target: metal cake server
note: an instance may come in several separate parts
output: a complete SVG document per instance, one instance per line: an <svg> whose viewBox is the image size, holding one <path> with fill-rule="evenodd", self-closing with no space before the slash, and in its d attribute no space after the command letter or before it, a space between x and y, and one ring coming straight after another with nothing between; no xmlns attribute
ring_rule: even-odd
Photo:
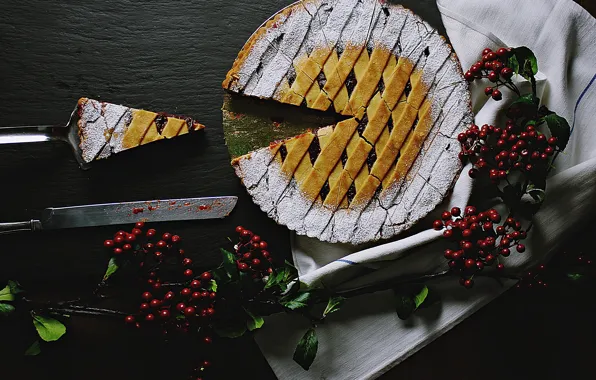
<svg viewBox="0 0 596 380"><path fill-rule="evenodd" d="M0 223L0 234L21 231L36 231L48 229L59 229L135 223L141 221L154 222L224 218L230 214L237 202L237 196L222 196L220 197L188 198L182 199L160 200L98 204L56 208L48 208L43 211L41 220L33 220L21 222Z"/></svg>
<svg viewBox="0 0 596 380"><path fill-rule="evenodd" d="M81 169L89 169L91 165L83 160L82 152L80 148L80 139L78 133L78 104L71 114L68 122L65 126L59 125L27 126L5 127L0 128L0 144L14 144L57 141L61 141L69 144L73 151L76 159Z"/></svg>

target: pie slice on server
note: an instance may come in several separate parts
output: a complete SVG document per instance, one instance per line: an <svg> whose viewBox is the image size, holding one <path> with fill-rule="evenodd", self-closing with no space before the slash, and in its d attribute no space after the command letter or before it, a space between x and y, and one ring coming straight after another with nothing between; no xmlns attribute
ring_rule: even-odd
<svg viewBox="0 0 596 380"><path fill-rule="evenodd" d="M125 106L108 103L82 97L78 102L78 129L80 140L80 147L84 161L88 163L94 160L106 158L121 151L163 139L167 139L203 129L203 125L190 118L130 108Z"/></svg>
<svg viewBox="0 0 596 380"><path fill-rule="evenodd" d="M324 111L331 111L343 116L345 120L320 128L278 130L274 140L262 140L259 150L252 143L239 148L229 130L225 137L233 157L232 165L256 203L273 219L299 233L325 241L358 244L390 237L408 228L435 208L447 194L461 168L456 136L473 122L468 86L455 55L442 37L424 21L407 9L378 0L304 0L280 11L257 30L242 49L223 83L224 88L234 93ZM234 116L224 110L224 118L233 124ZM270 125L262 125L253 130L258 135L257 129L268 129Z"/></svg>

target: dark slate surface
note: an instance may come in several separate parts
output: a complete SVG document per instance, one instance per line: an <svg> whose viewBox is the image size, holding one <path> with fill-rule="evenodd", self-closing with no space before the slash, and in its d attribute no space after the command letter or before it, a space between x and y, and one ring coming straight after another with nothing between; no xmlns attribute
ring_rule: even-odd
<svg viewBox="0 0 596 380"><path fill-rule="evenodd" d="M288 255L288 232L272 222L251 202L231 169L221 126L222 80L244 42L265 19L291 2L274 0L196 1L72 1L64 2L3 0L0 5L0 126L65 123L78 98L84 96L145 109L190 115L208 126L206 132L132 150L97 164L89 171L79 170L68 146L59 143L0 146L2 221L15 221L38 217L44 207L116 201L220 195L239 195L239 203L232 216L224 220L167 224L162 227L182 235L193 257L207 267L219 263L218 247L224 246L235 225L242 224L266 236L275 255ZM8 378L114 379L179 377L173 376L185 368L185 357L192 357L192 346L174 348L141 338L136 342L122 335L121 323L72 318L66 338L34 360L24 360L20 355L33 339L33 331L27 323L17 330L0 324L3 342L0 352L1 371L5 371L5 359L12 361ZM106 256L100 242L114 232L114 227L0 236L0 284L10 278L19 279L30 291L58 299L87 293L105 270ZM224 366L225 377L251 369L256 377L267 379L274 376L251 339L226 348L229 353L221 362L240 364ZM433 0L402 2L437 27L441 27L439 15Z"/></svg>

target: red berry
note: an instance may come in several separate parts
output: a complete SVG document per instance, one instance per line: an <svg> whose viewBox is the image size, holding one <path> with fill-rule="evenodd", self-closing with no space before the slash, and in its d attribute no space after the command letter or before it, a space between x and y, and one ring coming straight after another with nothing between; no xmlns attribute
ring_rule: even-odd
<svg viewBox="0 0 596 380"><path fill-rule="evenodd" d="M458 134L458 141L461 142L465 142L467 139L467 137L465 133L462 133Z"/></svg>
<svg viewBox="0 0 596 380"><path fill-rule="evenodd" d="M205 281L210 281L212 278L212 276L210 272L205 272L201 274L201 279Z"/></svg>
<svg viewBox="0 0 596 380"><path fill-rule="evenodd" d="M135 224L135 228L140 229L142 229L145 225L145 223L143 222L136 222Z"/></svg>
<svg viewBox="0 0 596 380"><path fill-rule="evenodd" d="M157 248L164 248L168 245L167 244L165 241L161 240L157 242L156 245Z"/></svg>
<svg viewBox="0 0 596 380"><path fill-rule="evenodd" d="M490 254L488 254L485 259L488 264L491 264L494 260L495 259L494 255Z"/></svg>
<svg viewBox="0 0 596 380"><path fill-rule="evenodd" d="M194 307L190 306L184 309L184 313L187 317L194 316L196 313L196 309Z"/></svg>
<svg viewBox="0 0 596 380"><path fill-rule="evenodd" d="M505 268L503 264L498 264L496 268L496 269L500 271L504 270L504 268Z"/></svg>
<svg viewBox="0 0 596 380"><path fill-rule="evenodd" d="M184 288L182 289L180 294L185 297L189 296L191 293L192 292L190 288Z"/></svg>
<svg viewBox="0 0 596 380"><path fill-rule="evenodd" d="M254 235L251 239L252 242L257 243L261 241L261 237L258 235Z"/></svg>
<svg viewBox="0 0 596 380"><path fill-rule="evenodd" d="M554 148L550 146L549 146L545 148L544 153L545 153L549 156L551 156L554 152Z"/></svg>
<svg viewBox="0 0 596 380"><path fill-rule="evenodd" d="M186 305L185 304L181 302L176 305L176 309L181 312L183 312L186 307Z"/></svg>
<svg viewBox="0 0 596 380"><path fill-rule="evenodd" d="M436 230L442 230L444 226L442 221L440 220L435 220L433 223L433 228Z"/></svg>
<svg viewBox="0 0 596 380"><path fill-rule="evenodd" d="M154 229L150 229L146 232L146 236L149 237L154 237L156 234L156 230Z"/></svg>
<svg viewBox="0 0 596 380"><path fill-rule="evenodd" d="M453 207L451 210L451 215L456 216L456 217L461 215L461 211L460 208L456 207Z"/></svg>
<svg viewBox="0 0 596 380"><path fill-rule="evenodd" d="M467 238L471 236L472 234L472 230L470 229L464 229L462 232L462 237Z"/></svg>
<svg viewBox="0 0 596 380"><path fill-rule="evenodd" d="M248 270L248 266L247 264L242 262L238 262L237 265L237 266L240 271L244 271Z"/></svg>
<svg viewBox="0 0 596 380"><path fill-rule="evenodd" d="M188 258L184 258L182 262L184 266L187 266L192 264L192 259Z"/></svg>
<svg viewBox="0 0 596 380"><path fill-rule="evenodd" d="M444 220L450 220L451 218L451 213L447 211L445 211L444 213L443 211L441 218Z"/></svg>
<svg viewBox="0 0 596 380"><path fill-rule="evenodd" d="M506 48L502 48L504 47L500 48L496 51L496 55L500 56L498 57L504 58L508 57L509 54L509 50Z"/></svg>
<svg viewBox="0 0 596 380"><path fill-rule="evenodd" d="M212 342L212 338L208 336L207 336L203 338L203 342L207 344L211 344Z"/></svg>
<svg viewBox="0 0 596 380"><path fill-rule="evenodd" d="M502 94L500 90L496 89L492 91L492 98L497 101L501 100L502 98Z"/></svg>
<svg viewBox="0 0 596 380"><path fill-rule="evenodd" d="M157 299L153 299L150 301L150 305L152 308L156 308L160 306L161 305L161 301Z"/></svg>
<svg viewBox="0 0 596 380"><path fill-rule="evenodd" d="M501 71L500 75L505 79L508 80L513 76L513 71L512 69L508 67L504 67Z"/></svg>
<svg viewBox="0 0 596 380"><path fill-rule="evenodd" d="M175 296L174 292L170 291L166 293L164 297L164 300L168 301L172 300Z"/></svg>
<svg viewBox="0 0 596 380"><path fill-rule="evenodd" d="M132 249L132 245L127 243L128 244L124 244L122 248L122 250L127 251Z"/></svg>
<svg viewBox="0 0 596 380"><path fill-rule="evenodd" d="M241 226L237 226L235 229L235 231L238 233L240 233L245 229Z"/></svg>
<svg viewBox="0 0 596 380"><path fill-rule="evenodd" d="M161 287L161 283L159 282L157 282L152 285L152 286L154 290L159 290Z"/></svg>
<svg viewBox="0 0 596 380"><path fill-rule="evenodd" d="M474 80L474 74L472 72L468 71L464 74L464 78L468 81L470 81L470 82Z"/></svg>
<svg viewBox="0 0 596 380"><path fill-rule="evenodd" d="M443 232L443 236L446 238L451 238L453 235L453 231L450 229L448 229Z"/></svg>
<svg viewBox="0 0 596 380"><path fill-rule="evenodd" d="M457 266L457 262L453 260L449 261L448 265L450 269L455 269Z"/></svg>
<svg viewBox="0 0 596 380"><path fill-rule="evenodd" d="M529 165L526 165L525 169L527 172L531 172L533 168L533 165L531 164L527 164Z"/></svg>
<svg viewBox="0 0 596 380"><path fill-rule="evenodd" d="M145 243L145 248L148 250L150 250L154 248L154 244L152 243L147 243L146 245Z"/></svg>
<svg viewBox="0 0 596 380"><path fill-rule="evenodd" d="M476 266L476 261L472 259L466 259L464 263L465 268L467 269L471 269Z"/></svg>
<svg viewBox="0 0 596 380"><path fill-rule="evenodd" d="M516 248L518 252L520 252L521 253L525 251L525 245L522 244L518 244Z"/></svg>
<svg viewBox="0 0 596 380"><path fill-rule="evenodd" d="M508 257L510 254L510 249L508 248L504 248L500 250L500 254L505 257Z"/></svg>
<svg viewBox="0 0 596 380"><path fill-rule="evenodd" d="M493 68L493 63L492 61L488 61L484 63L484 68L488 70L492 70Z"/></svg>
<svg viewBox="0 0 596 380"><path fill-rule="evenodd" d="M254 258L251 263L252 263L252 266L256 267L260 265L261 263L261 262L258 258Z"/></svg>
<svg viewBox="0 0 596 380"><path fill-rule="evenodd" d="M468 173L471 179L472 178L476 178L478 174L478 170L473 168L471 169L470 169Z"/></svg>
<svg viewBox="0 0 596 380"><path fill-rule="evenodd" d="M162 235L162 240L167 241L171 239L172 235L169 233L167 232Z"/></svg>
<svg viewBox="0 0 596 380"><path fill-rule="evenodd" d="M489 221L488 221L483 224L483 228L485 231L492 230L493 226L493 223Z"/></svg>
<svg viewBox="0 0 596 380"><path fill-rule="evenodd" d="M553 146L556 145L557 141L557 138L555 137L550 137L547 141L549 145Z"/></svg>
<svg viewBox="0 0 596 380"><path fill-rule="evenodd" d="M200 281L195 279L191 282L190 287L194 289L200 288L201 284L201 282Z"/></svg>
<svg viewBox="0 0 596 380"><path fill-rule="evenodd" d="M116 236L113 240L114 243L117 244L122 244L124 241L124 237L120 236Z"/></svg>
<svg viewBox="0 0 596 380"><path fill-rule="evenodd" d="M209 294L209 298L211 299L215 299L217 295L216 292L210 292ZM270 267L269 269L271 269Z"/></svg>
<svg viewBox="0 0 596 380"><path fill-rule="evenodd" d="M201 298L201 293L199 292L194 292L191 294L191 298L197 300Z"/></svg>
<svg viewBox="0 0 596 380"><path fill-rule="evenodd" d="M142 311L146 311L150 309L150 304L148 303L142 303L140 306L140 310Z"/></svg>
<svg viewBox="0 0 596 380"><path fill-rule="evenodd" d="M537 141L542 143L548 140L546 139L545 135L541 134L537 136Z"/></svg>
<svg viewBox="0 0 596 380"><path fill-rule="evenodd" d="M142 298L146 300L151 300L153 296L152 295L150 292L145 292L142 294Z"/></svg>
<svg viewBox="0 0 596 380"><path fill-rule="evenodd" d="M493 82L497 82L497 81L499 78L498 74L493 71L488 74L488 77L489 81Z"/></svg>
<svg viewBox="0 0 596 380"><path fill-rule="evenodd" d="M471 250L473 248L473 244L471 242L467 241L466 241L461 244L463 245L461 245L464 250Z"/></svg>
<svg viewBox="0 0 596 380"><path fill-rule="evenodd" d="M187 269L183 272L184 276L188 277L192 277L193 276L193 272L192 269Z"/></svg>
<svg viewBox="0 0 596 380"><path fill-rule="evenodd" d="M266 249L268 246L267 242L263 241L262 240L259 244L259 248L262 249Z"/></svg>
<svg viewBox="0 0 596 380"><path fill-rule="evenodd" d="M444 253L444 257L447 259L452 259L453 253L454 252L450 249L446 249Z"/></svg>
<svg viewBox="0 0 596 380"><path fill-rule="evenodd" d="M159 313L160 317L163 319L168 319L170 316L170 311L167 309L162 309Z"/></svg>
<svg viewBox="0 0 596 380"><path fill-rule="evenodd" d="M114 248L113 252L115 255L119 255L123 253L123 249L119 248Z"/></svg>
<svg viewBox="0 0 596 380"><path fill-rule="evenodd" d="M131 324L136 322L136 318L134 316L130 315L129 315L125 317L125 322Z"/></svg>
<svg viewBox="0 0 596 380"><path fill-rule="evenodd" d="M464 211L466 217L467 216L471 216L476 215L477 211L476 207L472 206L467 206Z"/></svg>
<svg viewBox="0 0 596 380"><path fill-rule="evenodd" d="M142 230L138 228L133 228L135 229L132 229L131 233L136 236L140 235L142 234Z"/></svg>
<svg viewBox="0 0 596 380"><path fill-rule="evenodd" d="M464 287L469 289L473 287L474 283L475 282L471 279L468 279L464 281Z"/></svg>
<svg viewBox="0 0 596 380"><path fill-rule="evenodd" d="M125 240L128 242L132 242L136 240L136 235L132 234L127 234Z"/></svg>
<svg viewBox="0 0 596 380"><path fill-rule="evenodd" d="M482 52L482 56L485 56L492 52L493 51L489 48L485 48Z"/></svg>
<svg viewBox="0 0 596 380"><path fill-rule="evenodd" d="M484 266L484 263L481 261L476 261L476 266L477 270L483 270Z"/></svg>
<svg viewBox="0 0 596 380"><path fill-rule="evenodd" d="M242 257L246 260L251 260L252 258L252 254L251 252L248 252L244 253Z"/></svg>
<svg viewBox="0 0 596 380"><path fill-rule="evenodd" d="M209 316L213 316L215 313L215 309L213 308L209 308L207 309L207 313Z"/></svg>
<svg viewBox="0 0 596 380"><path fill-rule="evenodd" d="M121 230L117 232L114 236L115 237L119 236L123 238L125 237L127 233L125 231Z"/></svg>
<svg viewBox="0 0 596 380"><path fill-rule="evenodd" d="M163 258L163 254L159 251L155 251L157 252L154 252L154 256L157 260L161 260Z"/></svg>
<svg viewBox="0 0 596 380"><path fill-rule="evenodd" d="M152 314L148 314L145 316L145 320L149 322L153 321L155 320L155 316Z"/></svg>
<svg viewBox="0 0 596 380"><path fill-rule="evenodd" d="M463 256L463 251L459 250L452 253L452 256L453 260L458 260L462 258Z"/></svg>
<svg viewBox="0 0 596 380"><path fill-rule="evenodd" d="M252 236L253 235L251 231L246 229L242 231L241 236L244 238L250 239Z"/></svg>
<svg viewBox="0 0 596 380"><path fill-rule="evenodd" d="M181 241L181 237L178 235L173 235L171 238L171 242L175 244L179 243Z"/></svg>
<svg viewBox="0 0 596 380"><path fill-rule="evenodd" d="M114 245L114 241L112 240L105 240L104 243L104 247L108 248L112 248Z"/></svg>

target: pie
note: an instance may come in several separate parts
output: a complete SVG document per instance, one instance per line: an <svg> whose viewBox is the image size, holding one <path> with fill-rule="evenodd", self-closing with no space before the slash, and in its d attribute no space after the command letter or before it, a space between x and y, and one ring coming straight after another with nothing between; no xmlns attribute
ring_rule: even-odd
<svg viewBox="0 0 596 380"><path fill-rule="evenodd" d="M325 241L358 244L391 237L408 228L435 208L450 190L461 168L456 136L473 122L469 91L456 56L442 37L424 21L407 9L378 0L304 0L281 10L258 29L243 47L223 83L223 88L232 93L333 113L344 119L332 125L284 133L283 126L275 141L261 141L261 146L246 152L230 146L233 157L232 165L256 204L272 218L296 232ZM227 145L235 138L227 133ZM234 117L224 111L224 118Z"/></svg>
<svg viewBox="0 0 596 380"><path fill-rule="evenodd" d="M204 128L204 126L190 118L136 109L86 98L81 98L78 102L78 129L80 141L80 147L84 161L88 163L94 160L106 158L116 153L148 143L185 134L190 132L197 131Z"/></svg>

